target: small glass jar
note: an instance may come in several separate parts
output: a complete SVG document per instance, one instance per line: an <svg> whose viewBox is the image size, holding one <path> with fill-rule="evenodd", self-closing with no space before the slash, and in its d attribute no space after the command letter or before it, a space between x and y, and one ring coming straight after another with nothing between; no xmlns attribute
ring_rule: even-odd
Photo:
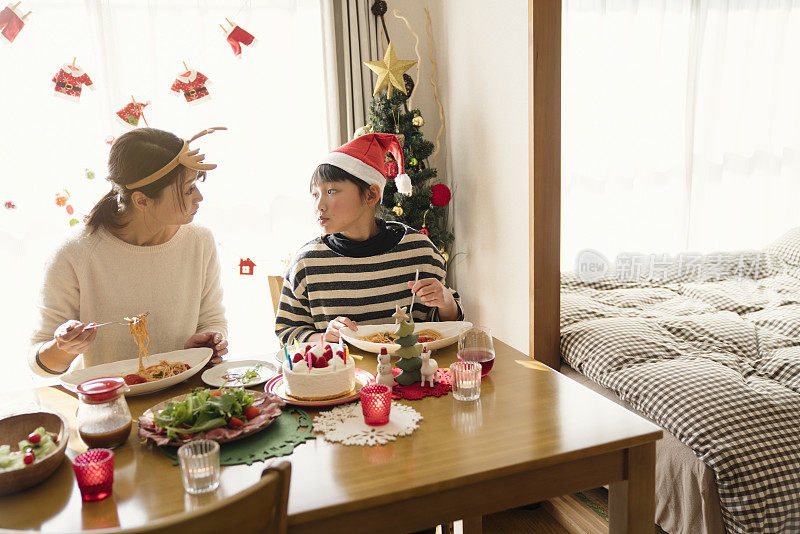
<svg viewBox="0 0 800 534"><path fill-rule="evenodd" d="M108 377L89 380L80 384L77 389L80 402L77 415L78 433L89 448L116 448L127 441L132 425L131 415L124 394L129 388L121 377Z"/></svg>

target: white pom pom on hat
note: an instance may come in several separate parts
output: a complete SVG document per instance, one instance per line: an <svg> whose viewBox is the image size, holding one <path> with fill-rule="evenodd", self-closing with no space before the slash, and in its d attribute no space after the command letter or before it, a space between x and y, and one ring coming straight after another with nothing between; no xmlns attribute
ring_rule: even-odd
<svg viewBox="0 0 800 534"><path fill-rule="evenodd" d="M403 173L395 177L395 184L399 193L406 195L411 195L412 191L412 184L410 178L407 174Z"/></svg>
<svg viewBox="0 0 800 534"><path fill-rule="evenodd" d="M395 134L385 133L368 133L360 136L341 146L328 154L321 163L326 163L336 166L369 184L379 185L381 197L386 184L385 167L385 158L387 152L391 153L398 165L398 176L394 179L399 192L406 195L410 195L412 191L412 185L409 177L404 171L404 160L402 148Z"/></svg>

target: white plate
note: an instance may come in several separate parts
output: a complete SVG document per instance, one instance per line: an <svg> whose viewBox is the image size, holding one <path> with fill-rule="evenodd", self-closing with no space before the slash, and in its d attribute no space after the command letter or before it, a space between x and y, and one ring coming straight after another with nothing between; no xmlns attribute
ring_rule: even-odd
<svg viewBox="0 0 800 534"><path fill-rule="evenodd" d="M152 365L164 360L171 362L183 362L189 365L189 369L177 375L154 381L130 386L126 396L136 396L161 390L184 381L199 372L211 358L213 350L207 347L199 348L185 349L164 353L150 355L144 362L145 366ZM72 371L61 376L60 381L65 388L71 391L76 391L78 385L87 380L95 378L121 376L137 372L139 362L137 357L136 359L124 360Z"/></svg>
<svg viewBox="0 0 800 534"><path fill-rule="evenodd" d="M246 360L242 361L227 361L220 364L203 372L201 376L202 381L213 387L249 387L260 384L265 382L277 374L277 368L275 364L261 360ZM251 370L255 369L260 365L261 367L257 369L258 376L252 380L242 383L237 380L226 380L224 375L228 374L235 375L241 375Z"/></svg>
<svg viewBox="0 0 800 534"><path fill-rule="evenodd" d="M383 324L381 325L359 325L357 331L346 329L339 330L341 337L348 343L357 348L367 352L379 353L384 346L391 355L401 346L393 343L389 344L374 343L358 338L384 331L393 332L397 329L397 324ZM415 323L415 332L427 329L436 330L442 334L443 338L432 342L424 343L428 350L434 350L448 346L456 342L460 334L472 327L472 323L464 321L449 321L445 322L421 322Z"/></svg>

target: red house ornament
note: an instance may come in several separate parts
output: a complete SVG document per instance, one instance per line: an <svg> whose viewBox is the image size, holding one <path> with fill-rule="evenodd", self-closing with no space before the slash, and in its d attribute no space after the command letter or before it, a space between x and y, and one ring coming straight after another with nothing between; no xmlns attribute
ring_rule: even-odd
<svg viewBox="0 0 800 534"><path fill-rule="evenodd" d="M249 258L244 259L240 259L239 268L240 266L240 275L254 275L254 267L257 265Z"/></svg>

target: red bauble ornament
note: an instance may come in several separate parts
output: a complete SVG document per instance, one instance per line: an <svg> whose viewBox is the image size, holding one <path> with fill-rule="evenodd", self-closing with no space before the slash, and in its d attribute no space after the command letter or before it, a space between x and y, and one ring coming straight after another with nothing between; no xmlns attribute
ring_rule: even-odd
<svg viewBox="0 0 800 534"><path fill-rule="evenodd" d="M429 233L427 229L427 228L424 227L420 229L420 233L421 233L427 236Z"/></svg>
<svg viewBox="0 0 800 534"><path fill-rule="evenodd" d="M393 160L385 162L385 174L388 179L392 179L396 177L398 173L398 166L396 161Z"/></svg>
<svg viewBox="0 0 800 534"><path fill-rule="evenodd" d="M431 202L434 206L441 207L445 206L450 202L451 198L451 192L447 185L441 184L436 184L431 187Z"/></svg>

